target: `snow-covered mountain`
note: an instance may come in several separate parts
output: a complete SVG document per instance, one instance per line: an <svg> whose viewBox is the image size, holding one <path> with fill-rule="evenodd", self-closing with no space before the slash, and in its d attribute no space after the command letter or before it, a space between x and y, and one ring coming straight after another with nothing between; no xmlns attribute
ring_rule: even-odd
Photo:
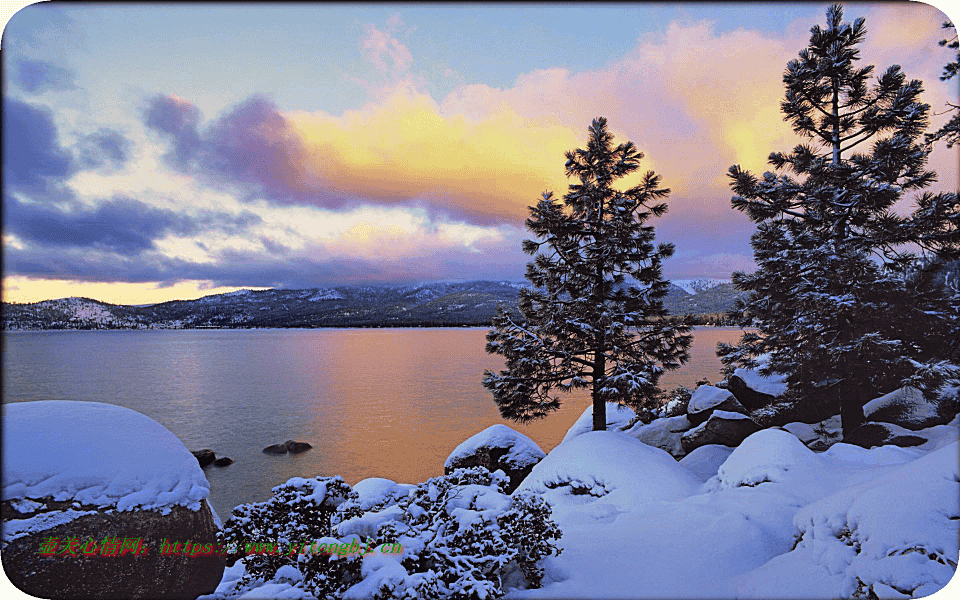
<svg viewBox="0 0 960 600"><path fill-rule="evenodd" d="M672 284L682 289L690 295L695 295L706 290L711 289L724 284L731 284L731 279L702 278L696 279L683 279L671 280Z"/></svg>
<svg viewBox="0 0 960 600"><path fill-rule="evenodd" d="M516 315L519 290L527 284L505 281L476 281L461 283L429 283L400 287L349 286L300 290L245 290L207 296L198 299L137 306L114 305L85 298L68 298L29 304L3 304L2 325L5 330L36 329L99 329L245 327L354 327L358 326L489 325L499 305L503 305ZM726 280L699 279L674 281L665 300L665 306L673 314L704 315L727 312L733 305L736 292Z"/></svg>

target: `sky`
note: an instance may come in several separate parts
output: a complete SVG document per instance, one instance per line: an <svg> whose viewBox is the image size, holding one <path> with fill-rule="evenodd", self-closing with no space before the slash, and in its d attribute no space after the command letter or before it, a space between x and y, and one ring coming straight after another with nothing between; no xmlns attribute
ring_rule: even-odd
<svg viewBox="0 0 960 600"><path fill-rule="evenodd" d="M640 171L654 170L670 190L668 214L654 221L658 241L674 243L677 252L663 264L667 279L728 278L734 270L754 271L749 240L755 226L732 207L728 170L734 163L761 174L771 151L788 151L800 142L779 112L784 67L807 43L811 26L825 24L826 3L541 4L320 4L272 5L35 3L12 15L3 32L3 95L2 300L22 303L77 295L117 304L144 304L242 289L331 287L341 285L406 285L434 281L521 280L529 257L521 252L525 219L543 192L566 193L563 152L585 145L591 119L605 115L617 142L633 141L644 155ZM960 16L957 2L846 3L845 21L865 16L868 34L861 48L862 64L901 65L908 77L924 81L924 100L939 114L960 95L959 80L938 80L952 54L936 43L947 35L940 23ZM960 190L960 149L939 146L929 164L940 176L932 191ZM948 119L942 113L931 120L934 128ZM910 196L897 209L910 210Z"/></svg>

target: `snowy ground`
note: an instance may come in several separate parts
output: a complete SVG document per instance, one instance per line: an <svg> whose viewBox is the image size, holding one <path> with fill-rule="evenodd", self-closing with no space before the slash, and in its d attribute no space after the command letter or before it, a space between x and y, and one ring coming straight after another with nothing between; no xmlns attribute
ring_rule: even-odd
<svg viewBox="0 0 960 600"><path fill-rule="evenodd" d="M703 446L678 462L667 453L622 432L587 432L570 436L539 463L517 491L537 491L553 506L553 517L563 531L561 556L546 559L544 586L536 590L507 590L506 599L549 598L898 598L930 596L943 588L955 573L960 547L960 418L950 424L924 430L929 442L913 449L888 446L869 449L840 443L821 453L812 452L792 432L768 428L747 438L739 447ZM299 587L295 568L241 596L243 600L258 598L312 598ZM356 489L364 498L406 493L406 487L379 478L358 483ZM221 594L243 573L242 561L225 572ZM955 592L946 591L936 598L953 599ZM372 559L365 572L379 565Z"/></svg>
<svg viewBox="0 0 960 600"><path fill-rule="evenodd" d="M788 432L769 428L753 435L732 452L722 447L703 447L677 464L668 454L618 432L593 432L580 435L556 448L533 471L520 488L542 491L554 507L554 518L564 531L562 555L550 560L543 589L511 592L507 598L830 598L854 596L871 588L881 598L924 597L945 586L956 570L960 516L960 474L958 468L957 422L928 430L934 439L918 448L879 447L869 450L841 443L818 455Z"/></svg>

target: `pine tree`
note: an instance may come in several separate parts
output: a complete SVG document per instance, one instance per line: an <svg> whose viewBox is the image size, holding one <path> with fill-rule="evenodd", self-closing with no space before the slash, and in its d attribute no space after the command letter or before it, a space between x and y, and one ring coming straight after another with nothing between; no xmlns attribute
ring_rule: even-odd
<svg viewBox="0 0 960 600"><path fill-rule="evenodd" d="M606 429L606 401L638 407L659 397L658 381L664 370L675 369L689 358L690 326L682 319L668 317L662 303L669 284L662 278L662 260L673 254L672 244L654 245L654 227L645 223L652 217L665 214L668 189L660 188L660 177L649 170L638 185L622 192L613 187L614 182L639 169L640 153L631 141L615 146L605 118L599 117L591 124L587 148L566 152L566 175L579 178L579 184L571 184L561 203L546 191L525 224L538 239L523 241L523 251L534 256L525 273L533 288L520 291L519 303L522 319L515 320L501 309L493 322L494 329L488 333L486 351L505 356L506 369L497 374L486 370L482 385L491 391L503 417L523 423L544 416L559 407L558 392L590 388L593 402L593 430Z"/></svg>
<svg viewBox="0 0 960 600"><path fill-rule="evenodd" d="M960 105L948 102L949 112L956 112L949 121L935 133L926 135L926 143L933 143L943 138L946 142L947 149L960 142ZM941 82L950 80L960 72L960 51L955 60L946 64L940 78ZM960 41L955 33L954 37L941 40L938 45L947 47L953 50L960 48ZM952 29L956 32L952 21L947 21L942 24L943 29Z"/></svg>
<svg viewBox="0 0 960 600"><path fill-rule="evenodd" d="M908 248L916 248L942 258L956 257L960 247L957 194L922 194L912 215L901 217L892 208L906 192L922 190L935 180L935 174L925 169L929 151L917 142L927 125L929 106L920 102L921 82L907 81L899 66L892 66L869 86L873 66L857 67L858 45L867 34L863 18L844 24L839 4L827 9L827 28L813 27L808 47L789 63L783 77L786 90L781 109L794 131L811 141L786 154L772 152L768 161L779 173L766 172L761 179L735 165L729 171L735 196L731 203L758 225L752 240L758 270L754 274L734 273L734 285L751 294L737 306L740 325L758 329L743 336L738 346L721 345L717 351L729 371L736 365L755 367L758 355L770 355L763 373L784 373L794 397L839 409L845 436L863 422L863 403L904 384L932 390L955 371L948 357L949 308L933 283L932 269L918 267L935 261L923 261Z"/></svg>

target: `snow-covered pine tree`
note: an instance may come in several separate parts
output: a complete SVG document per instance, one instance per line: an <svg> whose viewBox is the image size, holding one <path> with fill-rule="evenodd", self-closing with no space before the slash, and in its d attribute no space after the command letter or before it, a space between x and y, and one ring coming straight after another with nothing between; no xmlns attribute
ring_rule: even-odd
<svg viewBox="0 0 960 600"><path fill-rule="evenodd" d="M558 392L590 388L593 402L593 430L606 430L606 401L637 407L659 396L658 380L664 371L677 368L689 358L690 327L684 319L669 317L662 304L669 284L662 278L662 260L672 255L672 244L654 245L655 229L647 221L666 212L669 190L660 187L660 177L649 170L638 185L622 192L614 188L614 182L639 169L642 156L631 141L615 146L605 118L599 117L590 126L587 148L566 152L566 175L579 178L579 184L571 184L561 203L546 191L525 223L537 239L523 241L523 250L535 257L527 267L526 277L534 287L520 291L519 306L523 319L515 320L501 308L487 337L486 351L504 356L506 369L497 374L486 370L482 384L492 392L502 417L523 422L542 417L559 407Z"/></svg>
<svg viewBox="0 0 960 600"><path fill-rule="evenodd" d="M936 132L925 137L928 144L944 139L946 143L947 148L951 148L960 141L960 104L948 103L949 111L955 113L947 123ZM954 34L952 38L947 38L940 41L939 45L955 50L960 49L960 40L952 22L947 20L942 26L945 30L953 30ZM956 60L947 63L940 78L943 82L949 80L960 73L960 52L958 50Z"/></svg>
<svg viewBox="0 0 960 600"><path fill-rule="evenodd" d="M735 165L729 170L735 195L731 203L758 225L752 240L758 270L754 274L734 273L734 285L750 294L736 309L742 326L756 327L758 331L745 334L738 346L719 345L718 353L729 370L736 366L755 367L758 355L770 355L763 373L786 373L792 395L805 401L818 401L840 411L845 436L863 422L862 404L901 385L914 385L931 391L956 370L943 354L951 316L943 296L917 265L934 265L909 251L912 247L944 259L955 257L960 247L957 194L922 194L912 215L901 217L892 208L905 192L924 189L935 180L935 174L925 169L929 150L917 143L928 123L929 106L920 102L921 82L907 81L899 66L892 66L869 86L873 66L857 67L858 45L867 34L863 18L844 24L839 4L827 9L827 28L813 27L809 46L790 62L783 77L786 90L781 109L797 133L811 140L787 154L772 152L768 161L779 173L766 172L761 179Z"/></svg>

